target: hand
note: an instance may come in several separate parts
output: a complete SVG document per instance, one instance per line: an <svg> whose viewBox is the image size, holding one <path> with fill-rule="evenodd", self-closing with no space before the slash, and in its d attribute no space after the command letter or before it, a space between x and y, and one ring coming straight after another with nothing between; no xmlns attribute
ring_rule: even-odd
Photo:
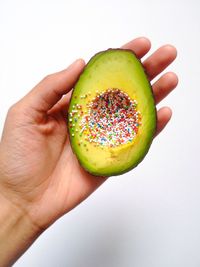
<svg viewBox="0 0 200 267"><path fill-rule="evenodd" d="M33 225L41 231L46 228L58 218L73 208L87 197L99 186L104 182L106 178L100 177L94 177L81 168L71 149L67 132L66 117L66 113L69 102L70 91L81 73L85 65L84 60L78 60L65 70L48 76L45 78L22 99L11 107L8 113L0 145L0 195L24 214ZM143 63L150 81L164 70L176 57L176 50L173 46L167 45L160 48L145 60ZM177 76L171 72L165 74L157 81L153 85L153 90L156 103L160 101L177 86ZM123 46L134 51L138 58L142 58L150 49L150 43L148 39L144 38L138 38ZM158 119L157 124L157 134L161 132L171 118L171 110L166 107L159 110L157 114Z"/></svg>

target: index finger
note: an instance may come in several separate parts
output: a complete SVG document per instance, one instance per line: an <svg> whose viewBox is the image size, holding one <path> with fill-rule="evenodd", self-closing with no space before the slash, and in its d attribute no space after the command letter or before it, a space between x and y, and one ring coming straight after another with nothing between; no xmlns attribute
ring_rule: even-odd
<svg viewBox="0 0 200 267"><path fill-rule="evenodd" d="M137 38L127 43L120 48L124 49L128 49L132 50L139 59L143 57L150 49L151 48L151 44L150 40L145 37L141 37Z"/></svg>

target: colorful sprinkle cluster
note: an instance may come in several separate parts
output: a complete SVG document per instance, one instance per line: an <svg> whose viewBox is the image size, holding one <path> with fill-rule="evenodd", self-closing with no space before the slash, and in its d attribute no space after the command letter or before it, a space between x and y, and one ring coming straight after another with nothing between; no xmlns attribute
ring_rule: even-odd
<svg viewBox="0 0 200 267"><path fill-rule="evenodd" d="M95 143L97 145L113 147L123 144L125 144L132 141L136 135L139 127L141 123L141 117L140 113L137 109L137 104L136 100L131 100L129 96L121 90L115 88L113 89L109 89L102 93L97 95L88 105L88 112L84 115L82 117L80 124L80 136L84 135L85 140Z"/></svg>

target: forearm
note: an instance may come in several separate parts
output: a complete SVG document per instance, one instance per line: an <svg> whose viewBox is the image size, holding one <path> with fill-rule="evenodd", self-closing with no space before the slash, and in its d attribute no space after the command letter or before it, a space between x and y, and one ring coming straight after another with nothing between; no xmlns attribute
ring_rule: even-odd
<svg viewBox="0 0 200 267"><path fill-rule="evenodd" d="M39 235L41 233L37 227L32 223L27 215L19 208L11 203L0 193L0 267L4 267L11 266L26 250L34 241Z"/></svg>

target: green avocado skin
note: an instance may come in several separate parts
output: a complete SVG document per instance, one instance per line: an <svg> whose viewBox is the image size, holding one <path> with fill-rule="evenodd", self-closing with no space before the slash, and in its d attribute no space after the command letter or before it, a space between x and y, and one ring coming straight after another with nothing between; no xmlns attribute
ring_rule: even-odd
<svg viewBox="0 0 200 267"><path fill-rule="evenodd" d="M98 53L92 57L85 67L75 86L71 98L68 113L69 114L73 111L74 107L77 103L84 107L89 103L90 99L83 99L80 97L90 91L93 97L95 96L95 89L100 88L100 92L104 92L106 88L121 88L132 98L137 100L138 104L138 108L142 115L143 121L136 142L127 147L122 145L115 150L111 149L99 149L98 147L94 147L86 141L80 146L80 140L84 137L80 137L79 134L74 135L75 129L78 133L81 130L78 128L81 118L80 118L74 130L71 126L70 117L68 114L68 128L71 146L73 151L82 167L88 172L96 176L104 176L104 177L120 175L129 171L138 165L144 158L149 150L155 134L157 121L155 104L151 85L144 70L143 66L132 50L122 49L118 48L116 49L110 49Z"/></svg>

